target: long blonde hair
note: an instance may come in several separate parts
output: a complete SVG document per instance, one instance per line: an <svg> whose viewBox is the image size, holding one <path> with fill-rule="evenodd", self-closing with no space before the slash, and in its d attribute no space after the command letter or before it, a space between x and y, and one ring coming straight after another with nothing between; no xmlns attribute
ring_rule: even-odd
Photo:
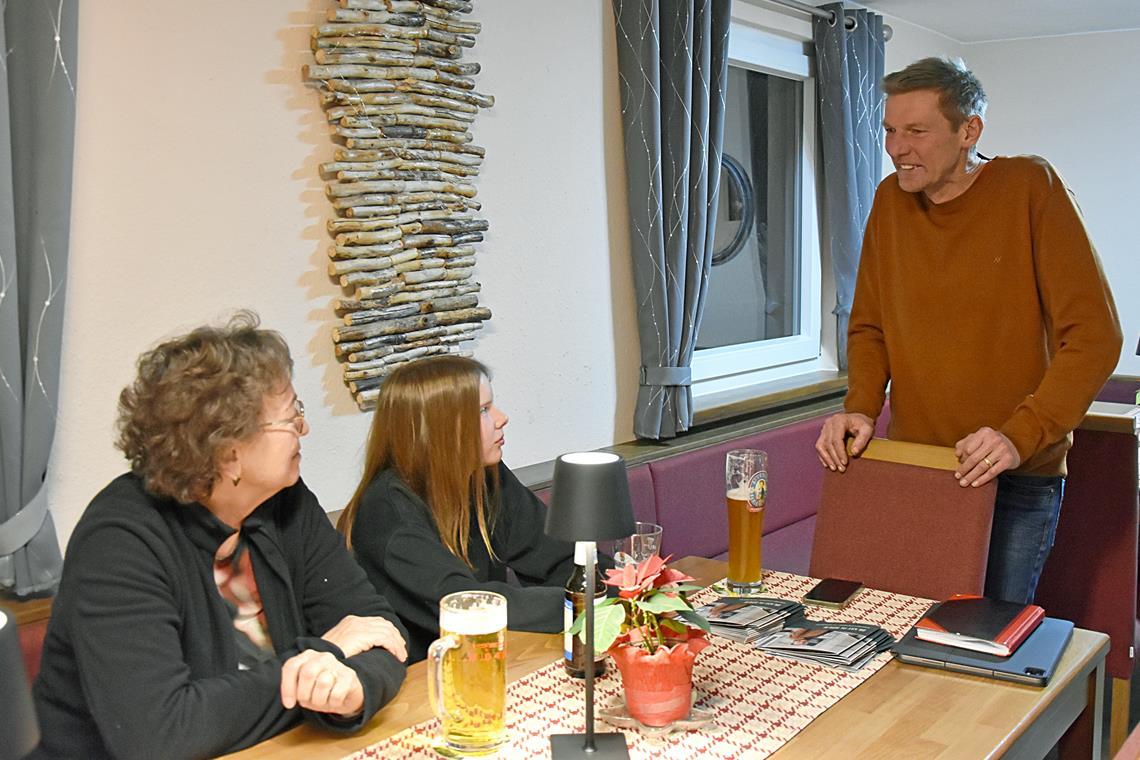
<svg viewBox="0 0 1140 760"><path fill-rule="evenodd" d="M497 468L484 466L480 419L480 382L490 376L485 366L473 359L455 356L440 356L413 361L391 372L382 385L368 439L362 479L336 525L351 548L353 524L365 490L381 471L390 467L429 506L443 545L470 567L467 549L471 534L471 517L474 510L479 532L492 557L491 537L498 486ZM489 494L487 484L489 472L491 485Z"/></svg>

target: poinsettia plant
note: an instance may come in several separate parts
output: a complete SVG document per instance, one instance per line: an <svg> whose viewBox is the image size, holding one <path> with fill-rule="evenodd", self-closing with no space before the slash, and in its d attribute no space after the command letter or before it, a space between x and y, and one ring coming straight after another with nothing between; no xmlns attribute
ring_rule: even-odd
<svg viewBox="0 0 1140 760"><path fill-rule="evenodd" d="M618 595L597 603L595 610L595 651L606 651L615 646L627 645L640 647L652 654L661 646L703 636L710 631L708 622L694 610L686 597L687 592L699 590L700 586L690 584L696 579L667 566L668 559L653 555L642 562L607 571L605 583L618 589ZM584 627L584 612L574 622L571 633L581 635Z"/></svg>

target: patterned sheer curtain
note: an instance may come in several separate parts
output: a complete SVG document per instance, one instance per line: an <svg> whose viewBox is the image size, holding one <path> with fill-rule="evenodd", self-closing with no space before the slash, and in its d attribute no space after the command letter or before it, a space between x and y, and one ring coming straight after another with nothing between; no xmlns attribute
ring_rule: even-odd
<svg viewBox="0 0 1140 760"><path fill-rule="evenodd" d="M0 185L0 589L22 596L48 592L56 586L62 562L54 525L47 508L44 480L55 428L65 279L67 270L76 83L77 0L20 0L4 4L0 25L0 62L5 76L0 82Z"/></svg>
<svg viewBox="0 0 1140 760"><path fill-rule="evenodd" d="M830 250L837 291L837 301L834 311L838 319L840 369L847 369L847 331L865 225L881 175L883 100L879 86L884 73L884 47L882 17L864 10L844 10L841 2L821 7L835 13L836 22L818 18L813 19L813 40L816 60L821 134L823 153L826 226L823 237ZM856 21L853 29L848 30L842 20L845 16Z"/></svg>
<svg viewBox="0 0 1140 760"><path fill-rule="evenodd" d="M641 363L634 427L638 437L656 439L673 437L691 427L693 411L690 367L708 287L721 162L728 35L731 4L728 0L612 0L616 26L635 287L637 297Z"/></svg>

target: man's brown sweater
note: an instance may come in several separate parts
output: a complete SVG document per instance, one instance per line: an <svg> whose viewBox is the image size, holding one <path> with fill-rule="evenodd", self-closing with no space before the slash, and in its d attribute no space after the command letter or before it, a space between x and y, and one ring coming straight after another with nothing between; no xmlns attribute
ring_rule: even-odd
<svg viewBox="0 0 1140 760"><path fill-rule="evenodd" d="M1111 292L1072 195L1054 169L1040 157L1023 156L990 160L965 194L936 205L923 194L902 191L894 174L880 184L866 229L849 330L849 390L845 404L847 411L878 417L890 381L891 438L947 446L986 425L1009 437L1022 459L1017 473L1062 476L1072 433L1119 359L1122 336Z"/></svg>

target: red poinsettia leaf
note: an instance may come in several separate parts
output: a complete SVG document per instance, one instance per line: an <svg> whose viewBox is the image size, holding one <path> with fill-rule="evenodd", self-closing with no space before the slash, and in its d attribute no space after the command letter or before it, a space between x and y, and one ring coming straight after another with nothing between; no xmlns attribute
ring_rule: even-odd
<svg viewBox="0 0 1140 760"><path fill-rule="evenodd" d="M613 639L608 651L612 654L617 650L630 648L645 653L657 653L665 657L691 658L708 643L702 639L704 633L695 626L707 626L707 622L694 612L683 592L702 588L691 584L695 579L685 573L666 567L670 557L663 558L654 555L639 563L608 571L606 584L619 588L618 599L612 599L613 612L622 614L620 634ZM699 640L694 650L681 646L677 655L660 651L674 649L675 644L683 644L691 638Z"/></svg>
<svg viewBox="0 0 1140 760"><path fill-rule="evenodd" d="M639 587L644 588L648 588L656 584L656 579L665 567L664 561L657 555L652 555L636 566L636 582Z"/></svg>
<svg viewBox="0 0 1140 760"><path fill-rule="evenodd" d="M665 568L660 573L657 584L659 587L665 584L684 584L696 579L682 572L669 568Z"/></svg>
<svg viewBox="0 0 1140 760"><path fill-rule="evenodd" d="M621 585L624 587L638 586L639 582L637 568L635 565L625 565L621 570Z"/></svg>

